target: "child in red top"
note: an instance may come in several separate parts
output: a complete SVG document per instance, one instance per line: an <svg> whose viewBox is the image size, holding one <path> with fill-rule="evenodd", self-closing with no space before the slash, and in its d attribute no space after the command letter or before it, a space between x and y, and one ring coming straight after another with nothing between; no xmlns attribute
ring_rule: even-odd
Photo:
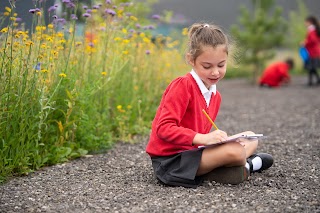
<svg viewBox="0 0 320 213"><path fill-rule="evenodd" d="M307 27L307 35L304 42L302 42L302 44L307 50L309 55L309 59L307 61L305 65L305 67L309 72L308 86L312 86L313 84L313 76L317 77L316 78L317 84L320 85L320 78L318 73L317 72L317 68L319 68L320 66L320 26L318 21L315 16L310 16L306 18L305 23Z"/></svg>
<svg viewBox="0 0 320 213"><path fill-rule="evenodd" d="M290 79L289 71L293 68L294 64L293 60L292 59L288 59L284 62L278 62L274 63L269 66L264 70L259 82L261 87L262 86L273 87L278 87L285 84L289 83Z"/></svg>
<svg viewBox="0 0 320 213"><path fill-rule="evenodd" d="M250 172L263 170L269 168L273 162L272 156L264 153L253 154L256 150L258 144L257 140L251 141L243 140L205 148L200 146L204 146L218 143L228 138L227 133L221 130L217 130L210 132L211 124L201 111L204 109L213 121L216 117L220 106L221 98L220 94L216 89L216 85L224 76L226 72L229 45L227 37L219 27L207 24L193 24L189 30L189 34L188 51L186 55L187 61L193 68L191 72L172 81L165 91L152 124L152 130L146 151L151 157L153 169L158 180L167 185L190 187L197 187L205 178L224 183L239 183L245 180ZM248 134L253 132L244 132Z"/></svg>

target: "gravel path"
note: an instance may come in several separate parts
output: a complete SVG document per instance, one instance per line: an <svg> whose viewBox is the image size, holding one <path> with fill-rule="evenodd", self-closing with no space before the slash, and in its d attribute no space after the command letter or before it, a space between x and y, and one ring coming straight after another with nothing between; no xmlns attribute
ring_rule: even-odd
<svg viewBox="0 0 320 213"><path fill-rule="evenodd" d="M218 85L223 98L223 104L216 122L220 129L227 130L231 134L246 130L252 130L269 136L260 143L259 151L268 152L274 156L275 162L273 167L262 173L253 174L248 181L235 186L218 184L213 182L206 182L196 189L190 189L179 187L167 187L160 184L154 179L149 159L144 150L147 139L143 139L141 143L133 144L118 143L115 148L104 154L81 158L67 163L46 168L24 177L15 178L0 187L0 212L176 212L283 212L320 212L319 164L320 160L320 87L308 88L303 85L307 79L299 77L295 78L292 86L285 88L272 90L268 89L262 89L248 85L245 80L224 80Z"/></svg>

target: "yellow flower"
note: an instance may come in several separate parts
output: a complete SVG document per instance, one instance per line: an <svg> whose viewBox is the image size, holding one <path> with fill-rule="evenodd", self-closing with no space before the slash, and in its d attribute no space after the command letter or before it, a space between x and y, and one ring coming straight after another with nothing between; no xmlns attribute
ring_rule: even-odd
<svg viewBox="0 0 320 213"><path fill-rule="evenodd" d="M16 19L16 17L10 17L10 20L15 21Z"/></svg>
<svg viewBox="0 0 320 213"><path fill-rule="evenodd" d="M182 33L182 35L187 35L188 33L188 28L183 28Z"/></svg>
<svg viewBox="0 0 320 213"><path fill-rule="evenodd" d="M130 19L134 21L138 21L138 18L134 16L130 16Z"/></svg>
<svg viewBox="0 0 320 213"><path fill-rule="evenodd" d="M129 43L131 41L127 39L124 39L122 42L125 44Z"/></svg>
<svg viewBox="0 0 320 213"><path fill-rule="evenodd" d="M140 37L143 38L145 37L145 33L140 33Z"/></svg>
<svg viewBox="0 0 320 213"><path fill-rule="evenodd" d="M49 71L46 69L41 69L42 74L43 73L47 73Z"/></svg>
<svg viewBox="0 0 320 213"><path fill-rule="evenodd" d="M5 10L9 12L10 13L11 12L11 8L7 7L5 7Z"/></svg>
<svg viewBox="0 0 320 213"><path fill-rule="evenodd" d="M53 24L49 24L48 27L49 29L53 29L54 27L54 25Z"/></svg>
<svg viewBox="0 0 320 213"><path fill-rule="evenodd" d="M97 9L92 9L92 13L96 13L97 11Z"/></svg>
<svg viewBox="0 0 320 213"><path fill-rule="evenodd" d="M127 55L129 54L129 51L125 50L126 51L122 51L122 54Z"/></svg>
<svg viewBox="0 0 320 213"><path fill-rule="evenodd" d="M136 90L137 91L139 87L138 86L134 86L134 90Z"/></svg>
<svg viewBox="0 0 320 213"><path fill-rule="evenodd" d="M5 16L9 16L11 14L8 12L4 12L3 15Z"/></svg>
<svg viewBox="0 0 320 213"><path fill-rule="evenodd" d="M107 75L107 72L101 72L102 75L105 76Z"/></svg>
<svg viewBox="0 0 320 213"><path fill-rule="evenodd" d="M13 16L16 17L17 17L17 13L14 13Z"/></svg>
<svg viewBox="0 0 320 213"><path fill-rule="evenodd" d="M46 40L50 42L54 41L53 40L53 38L51 37L47 37L47 39Z"/></svg>
<svg viewBox="0 0 320 213"><path fill-rule="evenodd" d="M119 110L123 109L122 108L122 105L118 105L117 108Z"/></svg>
<svg viewBox="0 0 320 213"><path fill-rule="evenodd" d="M150 43L151 41L151 40L145 37L144 36L143 41L146 43Z"/></svg>
<svg viewBox="0 0 320 213"><path fill-rule="evenodd" d="M14 42L13 45L15 47L19 47L20 46L19 42Z"/></svg>
<svg viewBox="0 0 320 213"><path fill-rule="evenodd" d="M113 39L115 40L113 41L119 41L123 40L119 37L117 37Z"/></svg>
<svg viewBox="0 0 320 213"><path fill-rule="evenodd" d="M44 43L42 44L41 44L40 48L45 49L46 48L46 44Z"/></svg>
<svg viewBox="0 0 320 213"><path fill-rule="evenodd" d="M60 43L62 43L60 44L66 43L66 40L64 39L62 39L58 41Z"/></svg>
<svg viewBox="0 0 320 213"><path fill-rule="evenodd" d="M3 28L0 32L2 33L4 33L8 32L8 27Z"/></svg>
<svg viewBox="0 0 320 213"><path fill-rule="evenodd" d="M127 105L127 109L131 109L133 107L131 105Z"/></svg>
<svg viewBox="0 0 320 213"><path fill-rule="evenodd" d="M36 15L41 16L41 12L37 12Z"/></svg>
<svg viewBox="0 0 320 213"><path fill-rule="evenodd" d="M123 27L122 32L125 34L127 34L127 30L124 28Z"/></svg>
<svg viewBox="0 0 320 213"><path fill-rule="evenodd" d="M65 35L63 33L59 32L57 34L58 37L63 37Z"/></svg>
<svg viewBox="0 0 320 213"><path fill-rule="evenodd" d="M75 42L75 45L78 46L82 45L82 42Z"/></svg>
<svg viewBox="0 0 320 213"><path fill-rule="evenodd" d="M63 78L65 78L67 75L64 73L60 73L59 76Z"/></svg>
<svg viewBox="0 0 320 213"><path fill-rule="evenodd" d="M18 26L18 23L13 23L14 28L15 27Z"/></svg>
<svg viewBox="0 0 320 213"><path fill-rule="evenodd" d="M26 46L30 46L34 44L35 43L31 41L27 41L25 44Z"/></svg>

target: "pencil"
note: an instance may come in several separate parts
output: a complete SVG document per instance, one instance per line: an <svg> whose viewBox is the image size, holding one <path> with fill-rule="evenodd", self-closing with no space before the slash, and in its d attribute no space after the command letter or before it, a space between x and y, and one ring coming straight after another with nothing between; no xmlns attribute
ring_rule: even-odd
<svg viewBox="0 0 320 213"><path fill-rule="evenodd" d="M218 128L209 116L203 108L202 111L207 118L215 129L218 130L220 130Z"/></svg>

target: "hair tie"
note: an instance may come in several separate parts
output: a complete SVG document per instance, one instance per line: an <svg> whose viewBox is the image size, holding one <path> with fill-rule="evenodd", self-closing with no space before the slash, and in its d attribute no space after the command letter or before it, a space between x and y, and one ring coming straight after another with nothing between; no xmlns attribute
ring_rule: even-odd
<svg viewBox="0 0 320 213"><path fill-rule="evenodd" d="M205 29L205 27L209 27L208 23L207 25L206 23L204 26Z"/></svg>

